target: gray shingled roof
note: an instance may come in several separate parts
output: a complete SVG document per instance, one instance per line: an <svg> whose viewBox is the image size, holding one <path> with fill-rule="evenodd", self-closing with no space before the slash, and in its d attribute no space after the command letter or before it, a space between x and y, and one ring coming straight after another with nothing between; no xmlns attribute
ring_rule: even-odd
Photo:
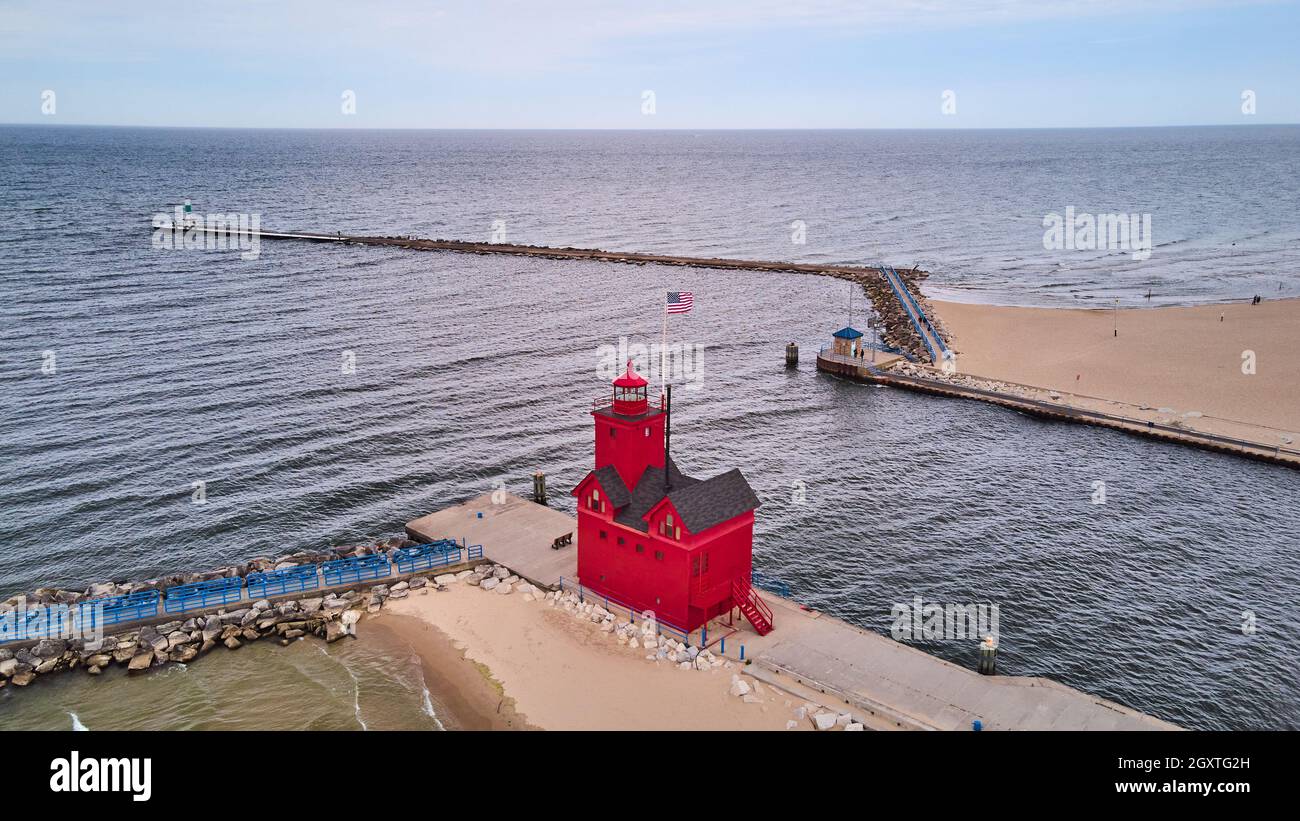
<svg viewBox="0 0 1300 821"><path fill-rule="evenodd" d="M648 524L642 517L664 497L664 470L650 465L644 471L632 493L631 502L615 516L615 522L648 533ZM673 489L688 486L700 481L680 472L671 456L668 461L670 479Z"/></svg>
<svg viewBox="0 0 1300 821"><path fill-rule="evenodd" d="M703 481L682 473L670 456L668 463L671 491L667 497L679 513L683 525L692 533L697 533L757 508L761 503L738 468ZM629 492L614 466L608 465L590 473L582 481L594 475L616 511L614 519L619 524L648 533L649 526L643 517L664 498L664 470L655 466L646 467L634 490Z"/></svg>
<svg viewBox="0 0 1300 821"><path fill-rule="evenodd" d="M631 500L631 495L614 465L607 465L593 472L595 477L605 492L608 500L616 509L626 505Z"/></svg>
<svg viewBox="0 0 1300 821"><path fill-rule="evenodd" d="M691 533L698 534L709 528L757 508L761 503L739 469L734 469L709 479L673 489L668 495L668 499L681 516L683 523Z"/></svg>
<svg viewBox="0 0 1300 821"><path fill-rule="evenodd" d="M573 489L570 493L576 493L578 488L589 478L594 476L600 485L604 489L607 500L617 509L628 504L632 496L616 469L613 465L607 465L599 469L589 472Z"/></svg>

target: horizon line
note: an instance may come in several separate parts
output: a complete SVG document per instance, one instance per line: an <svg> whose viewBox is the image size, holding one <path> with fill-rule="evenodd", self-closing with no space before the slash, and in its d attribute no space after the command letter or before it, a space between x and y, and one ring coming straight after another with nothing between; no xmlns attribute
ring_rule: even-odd
<svg viewBox="0 0 1300 821"><path fill-rule="evenodd" d="M806 127L770 126L754 127L665 127L661 128L522 126L309 126L188 125L42 122L38 121L0 122L0 127L43 127L204 130L315 131L489 131L512 132L543 131L569 132L580 131L624 132L701 132L780 131L826 132L837 131L917 131L940 132L997 131L1070 131L1193 128L1247 128L1300 126L1300 122L1208 123L1143 125L1045 126L972 126L968 127L900 126L840 126Z"/></svg>

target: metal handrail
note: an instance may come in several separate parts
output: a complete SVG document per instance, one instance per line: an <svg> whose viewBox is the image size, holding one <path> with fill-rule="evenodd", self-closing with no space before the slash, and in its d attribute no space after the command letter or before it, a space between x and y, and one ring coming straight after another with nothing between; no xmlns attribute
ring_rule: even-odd
<svg viewBox="0 0 1300 821"><path fill-rule="evenodd" d="M931 357L932 362L937 362L938 358L928 336L909 306L907 299L903 296L895 282L894 277L886 266L880 266L893 291L917 333L922 339L924 345Z"/></svg>
<svg viewBox="0 0 1300 821"><path fill-rule="evenodd" d="M733 579L733 585L741 598L751 603L767 621L770 625L774 625L774 616L770 608L762 601L761 597L754 593L752 585L747 581L740 578Z"/></svg>
<svg viewBox="0 0 1300 821"><path fill-rule="evenodd" d="M900 275L890 265L889 270L898 280L903 287L903 291L913 307L933 336L935 341L939 344L940 350L946 355L948 351L947 347L942 337L938 332L929 318L919 304L909 288L903 282Z"/></svg>
<svg viewBox="0 0 1300 821"><path fill-rule="evenodd" d="M591 406L591 410L597 410L614 405L614 400L612 396L607 394L597 398L592 401ZM646 398L648 407L665 410L665 398L662 393L657 399Z"/></svg>
<svg viewBox="0 0 1300 821"><path fill-rule="evenodd" d="M144 620L158 616L159 606L166 614L208 608L249 598L278 595L318 588L322 576L328 587L390 577L394 568L383 552L260 573L251 573L246 577L223 577L159 590L149 589L122 595L89 599L69 605L26 609L20 625L14 610L0 610L0 644L51 637L63 631L50 629L52 612L73 620L75 624L98 627ZM412 548L421 557L450 559L453 554L458 561L431 562L430 567L454 565L460 561L460 549L466 550L467 560L483 559L483 546L449 539ZM399 566L399 575L406 575Z"/></svg>

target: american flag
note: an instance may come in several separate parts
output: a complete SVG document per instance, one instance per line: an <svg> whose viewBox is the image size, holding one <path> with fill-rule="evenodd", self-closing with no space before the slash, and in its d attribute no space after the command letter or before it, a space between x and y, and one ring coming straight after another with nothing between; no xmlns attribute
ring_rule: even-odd
<svg viewBox="0 0 1300 821"><path fill-rule="evenodd" d="M693 306L693 292L668 292L667 297L667 314L680 314L690 312Z"/></svg>

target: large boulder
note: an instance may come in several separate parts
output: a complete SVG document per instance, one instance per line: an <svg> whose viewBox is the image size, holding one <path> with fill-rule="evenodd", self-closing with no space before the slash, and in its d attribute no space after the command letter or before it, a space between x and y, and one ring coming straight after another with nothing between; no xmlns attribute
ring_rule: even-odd
<svg viewBox="0 0 1300 821"><path fill-rule="evenodd" d="M9 658L0 663L0 676L11 677L20 673L32 671L34 669L31 664L25 663L15 658Z"/></svg>
<svg viewBox="0 0 1300 821"><path fill-rule="evenodd" d="M128 672L134 672L142 671L148 669L153 661L154 653L152 649L143 649L132 656L128 665Z"/></svg>
<svg viewBox="0 0 1300 821"><path fill-rule="evenodd" d="M361 617L360 612L355 610L347 610L340 617L339 623L343 626L344 630L347 635L356 636L356 625L359 621Z"/></svg>
<svg viewBox="0 0 1300 821"><path fill-rule="evenodd" d="M49 638L40 640L32 649L32 653L38 658L43 659L48 659L55 658L63 654L67 649L67 641L60 639L54 639Z"/></svg>
<svg viewBox="0 0 1300 821"><path fill-rule="evenodd" d="M194 659L199 653L198 649L191 645L182 645L179 649L172 651L169 655L169 659L174 662L186 663Z"/></svg>

